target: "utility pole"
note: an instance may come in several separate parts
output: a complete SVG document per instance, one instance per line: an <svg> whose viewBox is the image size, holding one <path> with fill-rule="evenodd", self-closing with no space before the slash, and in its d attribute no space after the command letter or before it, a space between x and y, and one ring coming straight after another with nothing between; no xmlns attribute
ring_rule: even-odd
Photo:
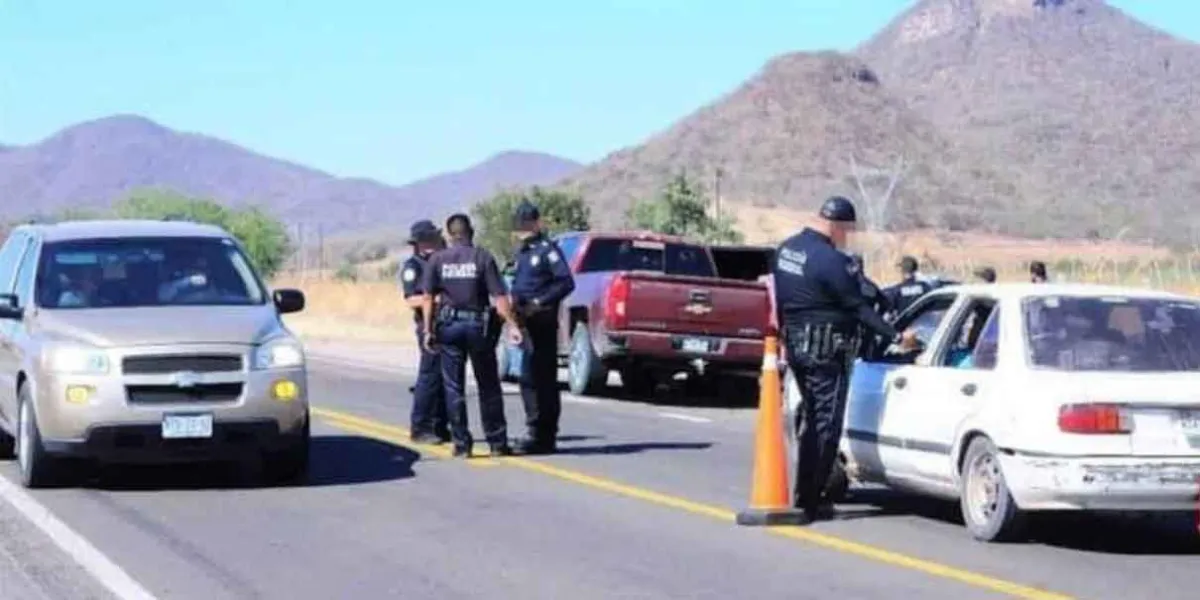
<svg viewBox="0 0 1200 600"><path fill-rule="evenodd" d="M893 195L899 183L909 167L902 156L898 158L891 169L872 168L860 167L854 156L850 154L849 159L850 168L861 198L867 210L868 216L868 227L870 231L877 232L884 230L889 216L888 212ZM867 190L867 180L879 181L884 179L887 183L884 193L877 197L872 197Z"/></svg>

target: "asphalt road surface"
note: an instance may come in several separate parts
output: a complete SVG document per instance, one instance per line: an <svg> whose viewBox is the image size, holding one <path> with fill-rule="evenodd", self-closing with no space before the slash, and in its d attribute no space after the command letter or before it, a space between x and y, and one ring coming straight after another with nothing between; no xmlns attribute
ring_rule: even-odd
<svg viewBox="0 0 1200 600"><path fill-rule="evenodd" d="M233 470L217 468L111 469L83 488L31 492L32 497L157 598L581 598L817 598L828 599L1117 598L1192 599L1200 585L1197 539L1192 525L1056 519L1039 525L1036 541L1009 546L974 543L956 520L956 506L863 489L843 507L841 519L806 528L740 529L731 520L749 496L753 411L570 397L564 407L561 454L555 457L453 460L445 447L415 447L407 443L410 372L340 358L335 362L313 361L309 380L316 414L312 476L307 485L260 489ZM0 505L0 598L102 598L104 592L42 535ZM508 393L510 434L524 433L519 397ZM3 464L0 475L15 482L15 464ZM472 422L479 440L477 409Z"/></svg>

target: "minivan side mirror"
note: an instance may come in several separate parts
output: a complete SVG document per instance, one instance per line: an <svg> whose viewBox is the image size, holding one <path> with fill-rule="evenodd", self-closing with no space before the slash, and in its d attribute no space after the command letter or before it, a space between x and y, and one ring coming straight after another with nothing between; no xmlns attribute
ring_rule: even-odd
<svg viewBox="0 0 1200 600"><path fill-rule="evenodd" d="M23 310L20 306L18 297L13 294L0 294L0 320L21 320L23 316Z"/></svg>
<svg viewBox="0 0 1200 600"><path fill-rule="evenodd" d="M302 291L295 289L278 289L273 292L273 301L280 314L286 314L300 312L304 310L306 305L306 298Z"/></svg>

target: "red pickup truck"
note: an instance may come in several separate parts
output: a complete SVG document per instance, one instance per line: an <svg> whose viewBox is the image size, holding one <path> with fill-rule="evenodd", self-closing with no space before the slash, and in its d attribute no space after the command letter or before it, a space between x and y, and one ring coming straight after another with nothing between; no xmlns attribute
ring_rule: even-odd
<svg viewBox="0 0 1200 600"><path fill-rule="evenodd" d="M761 249L721 254L739 273L738 278L721 277L712 248L667 236L647 233L571 232L555 237L570 266L577 286L561 307L560 357L567 364L569 388L575 394L594 393L605 387L610 371L619 371L623 386L633 394L646 393L684 371L703 384L755 384L761 367L763 338L768 326L769 298L765 285L757 280L768 261ZM742 256L750 256L750 267Z"/></svg>

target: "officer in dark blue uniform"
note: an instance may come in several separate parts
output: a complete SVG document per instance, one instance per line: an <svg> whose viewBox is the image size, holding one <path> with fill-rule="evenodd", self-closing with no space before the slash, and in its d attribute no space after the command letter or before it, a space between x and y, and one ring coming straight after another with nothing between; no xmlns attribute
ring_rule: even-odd
<svg viewBox="0 0 1200 600"><path fill-rule="evenodd" d="M421 220L412 225L408 243L413 247L413 253L403 264L399 274L400 283L405 300L413 311L417 337L421 352L418 375L412 391L413 397L410 425L412 441L419 443L439 444L450 440L441 364L439 353L424 349L425 330L422 315L424 297L423 276L430 255L445 246L440 230L430 220Z"/></svg>
<svg viewBox="0 0 1200 600"><path fill-rule="evenodd" d="M804 401L798 415L799 427L794 503L812 519L824 517L832 508L828 499L822 497L836 460L842 431L850 367L857 350L860 323L889 342L909 346L914 338L897 332L874 311L860 288L859 267L837 247L844 247L848 236L856 227L856 212L852 202L840 196L826 200L819 211L820 223L785 240L777 251L773 270L779 321L786 346L788 366L794 373Z"/></svg>
<svg viewBox="0 0 1200 600"><path fill-rule="evenodd" d="M470 457L473 442L469 428L465 398L465 380L466 360L470 360L478 388L482 426L493 456L511 456L494 340L489 337L490 321L493 317L489 300L495 301L497 313L508 323L513 344L523 343L495 257L487 250L473 246L474 231L469 218L463 214L454 214L447 220L446 227L450 240L449 247L431 255L424 277L425 296L422 315L426 330L434 333L425 337L425 348L430 351L440 347L445 392L455 457ZM443 300L437 311L435 328L433 298L440 294Z"/></svg>
<svg viewBox="0 0 1200 600"><path fill-rule="evenodd" d="M893 316L900 314L918 299L933 289L933 285L917 277L919 266L917 260L910 256L904 256L898 265L901 272L901 281L896 284L885 289L884 293L887 297L891 306Z"/></svg>
<svg viewBox="0 0 1200 600"><path fill-rule="evenodd" d="M560 303L574 290L575 284L568 265L559 247L542 232L539 210L527 200L523 200L516 209L514 224L523 237L515 259L516 269L511 291L514 306L525 328L526 343L520 385L529 436L519 442L519 452L530 454L549 454L555 452L561 408L561 394L558 384L558 340Z"/></svg>

